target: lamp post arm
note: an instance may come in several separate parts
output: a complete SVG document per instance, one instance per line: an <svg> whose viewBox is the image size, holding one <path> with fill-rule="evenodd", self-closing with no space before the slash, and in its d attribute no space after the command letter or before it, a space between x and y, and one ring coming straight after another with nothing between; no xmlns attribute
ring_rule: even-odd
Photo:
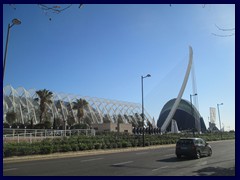
<svg viewBox="0 0 240 180"><path fill-rule="evenodd" d="M8 27L7 36L5 50L4 57L3 72L3 81L4 79L5 70L6 64L6 59L8 47L8 43L9 39L10 29L13 25L12 23L12 25L8 24Z"/></svg>

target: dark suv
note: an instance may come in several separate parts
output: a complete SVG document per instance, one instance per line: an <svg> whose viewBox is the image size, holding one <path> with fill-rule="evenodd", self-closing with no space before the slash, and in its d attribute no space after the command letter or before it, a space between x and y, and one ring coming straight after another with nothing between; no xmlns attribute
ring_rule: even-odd
<svg viewBox="0 0 240 180"><path fill-rule="evenodd" d="M176 146L176 151L175 151L177 158L181 158L183 156L188 156L193 157L198 159L203 156L210 156L212 155L212 151L211 146L202 139L200 138L181 138L177 141Z"/></svg>

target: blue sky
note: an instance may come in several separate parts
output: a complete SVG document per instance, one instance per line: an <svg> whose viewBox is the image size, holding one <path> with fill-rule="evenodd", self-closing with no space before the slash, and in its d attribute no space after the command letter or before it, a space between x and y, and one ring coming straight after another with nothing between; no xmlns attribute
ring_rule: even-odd
<svg viewBox="0 0 240 180"><path fill-rule="evenodd" d="M209 107L216 107L218 103L225 103L220 108L221 120L226 128L235 129L235 35L227 37L221 37L211 34L226 35L234 33L236 31L221 31L216 27L228 29L235 28L235 5L218 5L208 4L204 6L196 4L190 5L185 4L171 5L167 4L149 5L127 5L102 5L86 4L80 10L77 4L59 14L47 13L42 10L36 5L17 4L13 7L9 5L3 5L3 51L4 53L7 31L7 26L13 18L19 18L23 24L11 28L8 50L4 86L10 84L15 88L22 86L27 89L33 88L38 89L45 88L55 92L73 93L72 94L141 103L141 76L149 73L153 76L144 80L144 98L147 111L157 120L162 107L167 101L177 96L185 74L188 58L188 46L192 45L197 88L199 110L208 128ZM192 90L192 83L190 76L183 98L188 100ZM219 126L217 115L217 126Z"/></svg>

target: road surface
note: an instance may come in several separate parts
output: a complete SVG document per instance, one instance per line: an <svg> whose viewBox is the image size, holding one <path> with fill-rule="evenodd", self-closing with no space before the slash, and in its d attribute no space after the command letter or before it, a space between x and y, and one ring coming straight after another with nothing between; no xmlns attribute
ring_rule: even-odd
<svg viewBox="0 0 240 180"><path fill-rule="evenodd" d="M204 157L200 159L191 159L187 158L177 159L175 153L175 147L163 147L156 149L142 149L139 151L133 151L116 153L95 155L76 157L70 157L54 159L38 160L34 160L22 162L4 162L3 173L4 176L235 176L235 140L210 142L213 152L212 157Z"/></svg>

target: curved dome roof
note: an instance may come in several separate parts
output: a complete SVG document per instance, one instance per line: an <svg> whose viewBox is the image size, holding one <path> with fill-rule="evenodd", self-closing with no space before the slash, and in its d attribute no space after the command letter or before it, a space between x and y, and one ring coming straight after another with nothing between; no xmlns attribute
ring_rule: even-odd
<svg viewBox="0 0 240 180"><path fill-rule="evenodd" d="M195 125L195 119L200 119L201 130L202 132L206 131L206 127L204 122L203 119L198 111L193 104L192 106L191 103L189 101L182 99L181 100L177 109L172 119L176 120L178 127L178 128L180 131L185 130L192 130ZM161 128L161 127L166 119L176 99L175 97L174 99L172 99L167 102L162 109L157 122L157 127ZM170 122L167 128L167 131L170 131L171 124Z"/></svg>

